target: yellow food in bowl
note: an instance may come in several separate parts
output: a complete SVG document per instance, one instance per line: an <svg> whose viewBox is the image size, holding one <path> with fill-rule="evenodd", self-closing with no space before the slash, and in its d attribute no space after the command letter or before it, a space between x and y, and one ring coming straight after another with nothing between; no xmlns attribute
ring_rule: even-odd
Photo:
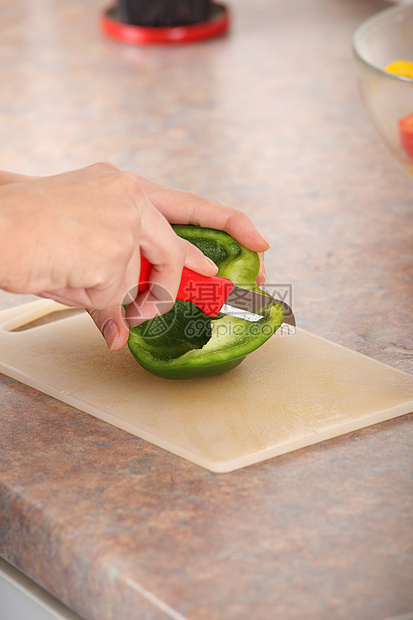
<svg viewBox="0 0 413 620"><path fill-rule="evenodd" d="M413 63L412 61L400 59L401 60L396 60L391 63L385 67L386 71L400 76L409 78L413 80Z"/></svg>

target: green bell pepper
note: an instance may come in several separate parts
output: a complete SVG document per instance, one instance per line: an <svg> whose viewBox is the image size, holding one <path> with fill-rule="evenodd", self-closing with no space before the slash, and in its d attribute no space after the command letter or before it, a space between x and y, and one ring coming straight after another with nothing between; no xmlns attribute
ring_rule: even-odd
<svg viewBox="0 0 413 620"><path fill-rule="evenodd" d="M243 361L247 355L258 348L275 333L284 320L284 310L280 304L270 303L260 311L262 318L255 322L227 315L220 314L213 318L207 316L196 306L189 302L177 300L173 308L168 313L147 321L138 326L130 328L128 344L130 350L140 365L153 374L167 379L183 379L221 374L235 367ZM228 234L220 230L190 226L173 226L176 234L192 243L217 264L219 270L217 275L228 278L237 285L255 291L262 292L256 284L260 263L258 254L243 247Z"/></svg>

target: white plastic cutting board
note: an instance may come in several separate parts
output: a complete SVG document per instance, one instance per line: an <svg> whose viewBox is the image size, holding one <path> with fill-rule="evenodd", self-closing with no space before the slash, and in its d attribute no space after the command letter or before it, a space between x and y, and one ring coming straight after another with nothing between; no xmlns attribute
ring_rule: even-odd
<svg viewBox="0 0 413 620"><path fill-rule="evenodd" d="M179 381L169 381L152 376L139 366L126 348L119 352L110 352L89 316L83 313L21 331L10 331L64 307L46 299L0 311L0 369L3 373L206 468L216 472L227 472L413 411L413 377L300 329L294 336L276 335L234 370L217 377Z"/></svg>

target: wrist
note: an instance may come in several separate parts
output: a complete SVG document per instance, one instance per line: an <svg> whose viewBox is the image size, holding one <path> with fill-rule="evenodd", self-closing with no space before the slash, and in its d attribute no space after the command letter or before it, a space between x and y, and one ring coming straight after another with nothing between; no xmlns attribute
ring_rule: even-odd
<svg viewBox="0 0 413 620"><path fill-rule="evenodd" d="M0 272L0 288L10 292L20 293L24 292L22 282L26 278L21 268L21 263L24 262L25 250L23 238L18 232L23 223L19 206L19 197L12 188L13 181L10 180L6 183L1 184L4 177L0 181L0 244L1 249ZM26 235L24 239L27 243Z"/></svg>

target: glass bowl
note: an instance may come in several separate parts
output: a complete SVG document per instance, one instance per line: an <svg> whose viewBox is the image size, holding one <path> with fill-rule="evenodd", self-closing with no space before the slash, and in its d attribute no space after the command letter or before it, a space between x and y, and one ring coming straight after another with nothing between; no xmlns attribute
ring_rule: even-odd
<svg viewBox="0 0 413 620"><path fill-rule="evenodd" d="M395 157L409 173L413 175L413 79L390 73L385 69L389 64L397 60L413 61L413 1L383 11L361 24L354 34L353 41L353 50L357 79L362 100L372 123L383 140Z"/></svg>

